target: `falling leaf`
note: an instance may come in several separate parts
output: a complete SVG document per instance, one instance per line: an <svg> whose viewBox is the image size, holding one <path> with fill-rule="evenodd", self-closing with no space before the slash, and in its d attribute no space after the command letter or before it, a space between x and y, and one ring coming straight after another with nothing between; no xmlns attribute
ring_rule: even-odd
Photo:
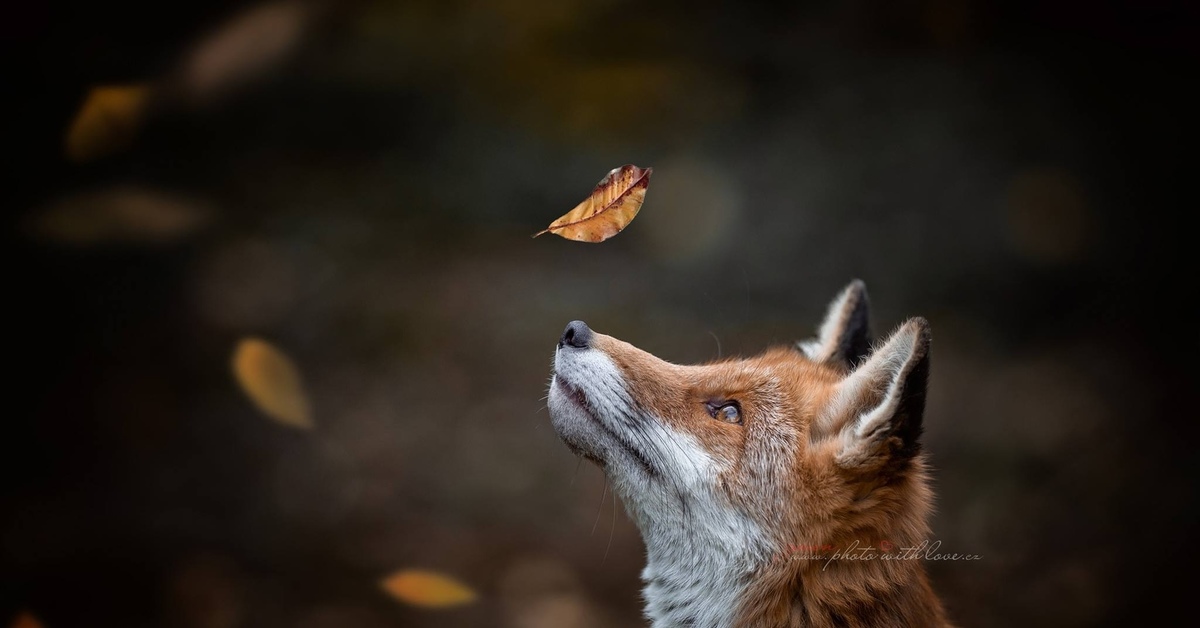
<svg viewBox="0 0 1200 628"><path fill-rule="evenodd" d="M136 186L118 186L67 197L49 206L33 216L30 226L36 236L75 245L88 245L100 242L159 243L173 241L192 232L207 222L210 212L195 202Z"/></svg>
<svg viewBox="0 0 1200 628"><path fill-rule="evenodd" d="M312 421L309 403L303 388L299 370L285 354L267 342L257 338L246 338L239 343L233 355L232 366L234 376L244 391L261 411L269 417L285 425L301 429L311 429L315 426Z"/></svg>
<svg viewBox="0 0 1200 628"><path fill-rule="evenodd" d="M633 165L625 165L609 172L597 185L590 196L569 212L551 223L548 228L534 235L536 237L549 232L571 240L598 243L614 236L626 227L635 217L643 204L653 168L643 169Z"/></svg>
<svg viewBox="0 0 1200 628"><path fill-rule="evenodd" d="M230 89L259 76L285 59L301 40L314 5L296 0L283 0L263 4L249 9L233 17L213 34L201 40L184 61L182 69L183 88L188 96L195 101L204 102L224 94Z"/></svg>
<svg viewBox="0 0 1200 628"><path fill-rule="evenodd" d="M380 582L382 587L390 596L409 604L429 608L443 608L466 604L474 601L477 596L471 589L454 579L435 572L420 570L402 570L387 577Z"/></svg>
<svg viewBox="0 0 1200 628"><path fill-rule="evenodd" d="M17 615L10 626L10 628L41 628L44 626L31 612L25 611Z"/></svg>
<svg viewBox="0 0 1200 628"><path fill-rule="evenodd" d="M150 96L150 89L145 84L122 86L99 86L91 89L69 127L65 140L65 153L70 160L81 162L88 161L120 151L131 143L138 130Z"/></svg>

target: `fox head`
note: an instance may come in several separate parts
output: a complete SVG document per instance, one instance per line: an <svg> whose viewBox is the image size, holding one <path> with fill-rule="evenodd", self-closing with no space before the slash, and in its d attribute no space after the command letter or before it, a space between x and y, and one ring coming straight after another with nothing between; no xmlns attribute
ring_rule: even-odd
<svg viewBox="0 0 1200 628"><path fill-rule="evenodd" d="M927 535L926 518L930 500L919 442L929 369L930 328L924 318L909 319L873 350L868 328L868 301L863 283L855 281L833 300L815 338L795 345L772 348L755 357L694 365L674 365L620 340L593 331L579 320L569 324L558 342L548 400L553 426L570 449L602 466L643 535L648 551L647 597L653 607L655 579L667 579L672 570L716 571L736 579L773 560L783 548L796 546L841 547L853 542L917 543Z"/></svg>

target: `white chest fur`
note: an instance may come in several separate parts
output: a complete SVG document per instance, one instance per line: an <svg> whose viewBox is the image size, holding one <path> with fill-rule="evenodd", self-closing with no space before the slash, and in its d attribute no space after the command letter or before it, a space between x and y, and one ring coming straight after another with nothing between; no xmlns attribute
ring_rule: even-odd
<svg viewBox="0 0 1200 628"><path fill-rule="evenodd" d="M646 602L645 613L654 628L694 627L699 628L730 626L750 574L750 569L732 564L718 565L702 564L690 569L677 564L666 564L650 562L643 571L643 579L646 583L642 593Z"/></svg>
<svg viewBox="0 0 1200 628"><path fill-rule="evenodd" d="M642 574L644 582L645 613L654 628L692 627L699 628L730 626L745 590L768 555L767 543L761 531L751 522L729 510L696 499L680 498L680 509L659 510L651 523L634 512L647 547L647 564Z"/></svg>

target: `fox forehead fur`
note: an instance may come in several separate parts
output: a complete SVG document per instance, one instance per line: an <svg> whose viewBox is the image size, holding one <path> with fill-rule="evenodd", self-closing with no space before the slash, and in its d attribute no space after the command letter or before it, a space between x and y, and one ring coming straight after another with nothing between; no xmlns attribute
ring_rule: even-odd
<svg viewBox="0 0 1200 628"><path fill-rule="evenodd" d="M552 424L573 451L602 466L644 538L648 562L643 574L647 618L656 626L946 626L945 616L918 560L831 561L778 559L788 547L846 548L884 543L909 548L927 539L932 497L919 441L929 369L929 326L923 318L909 319L872 351L865 287L855 280L833 300L815 338L753 357L691 366L671 364L631 345L572 322L556 350L549 400Z"/></svg>

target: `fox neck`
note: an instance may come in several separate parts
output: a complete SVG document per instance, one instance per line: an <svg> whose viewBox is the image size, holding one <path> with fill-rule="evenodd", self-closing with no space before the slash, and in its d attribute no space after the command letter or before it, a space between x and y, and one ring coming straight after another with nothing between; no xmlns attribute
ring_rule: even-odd
<svg viewBox="0 0 1200 628"><path fill-rule="evenodd" d="M743 628L758 626L829 628L843 626L948 627L940 602L930 587L925 571L919 560L828 560L790 561L785 559L767 565L755 574L750 586L744 591L733 620L728 625Z"/></svg>
<svg viewBox="0 0 1200 628"><path fill-rule="evenodd" d="M697 536L688 536L683 528L680 533L646 536L648 560L643 572L645 612L653 628L688 626L786 627L883 626L947 626L943 611L919 560L829 560L796 561L778 557L764 559L755 549Z"/></svg>
<svg viewBox="0 0 1200 628"><path fill-rule="evenodd" d="M932 590L918 553L901 551L919 546L930 537L927 523L928 499L926 490L920 490L883 525L856 527L851 533L798 531L794 541L783 542L730 509L677 495L669 508L665 492L651 519L635 500L625 500L646 544L647 564L643 571L645 611L654 628L685 626L787 627L880 626L948 626L940 602ZM850 559L848 553L862 557L873 544L873 550L906 556L902 559ZM842 549L841 558L823 559L815 555L828 557ZM820 546L795 546L809 539Z"/></svg>
<svg viewBox="0 0 1200 628"><path fill-rule="evenodd" d="M756 571L741 598L731 626L741 627L763 626L829 628L837 626L873 626L948 627L940 601L931 589L922 560L924 548L930 538L928 519L932 497L924 476L924 459L916 459L909 474L890 496L876 492L874 499L891 502L884 508L872 508L867 513L837 512L825 525L797 526L795 540L776 547L777 553Z"/></svg>
<svg viewBox="0 0 1200 628"><path fill-rule="evenodd" d="M642 573L646 615L654 628L682 626L731 626L739 604L753 580L755 572L770 558L769 541L753 523L731 512L679 496L677 503L665 513L658 511L652 520L632 505L630 511L642 534L647 549L647 564Z"/></svg>

